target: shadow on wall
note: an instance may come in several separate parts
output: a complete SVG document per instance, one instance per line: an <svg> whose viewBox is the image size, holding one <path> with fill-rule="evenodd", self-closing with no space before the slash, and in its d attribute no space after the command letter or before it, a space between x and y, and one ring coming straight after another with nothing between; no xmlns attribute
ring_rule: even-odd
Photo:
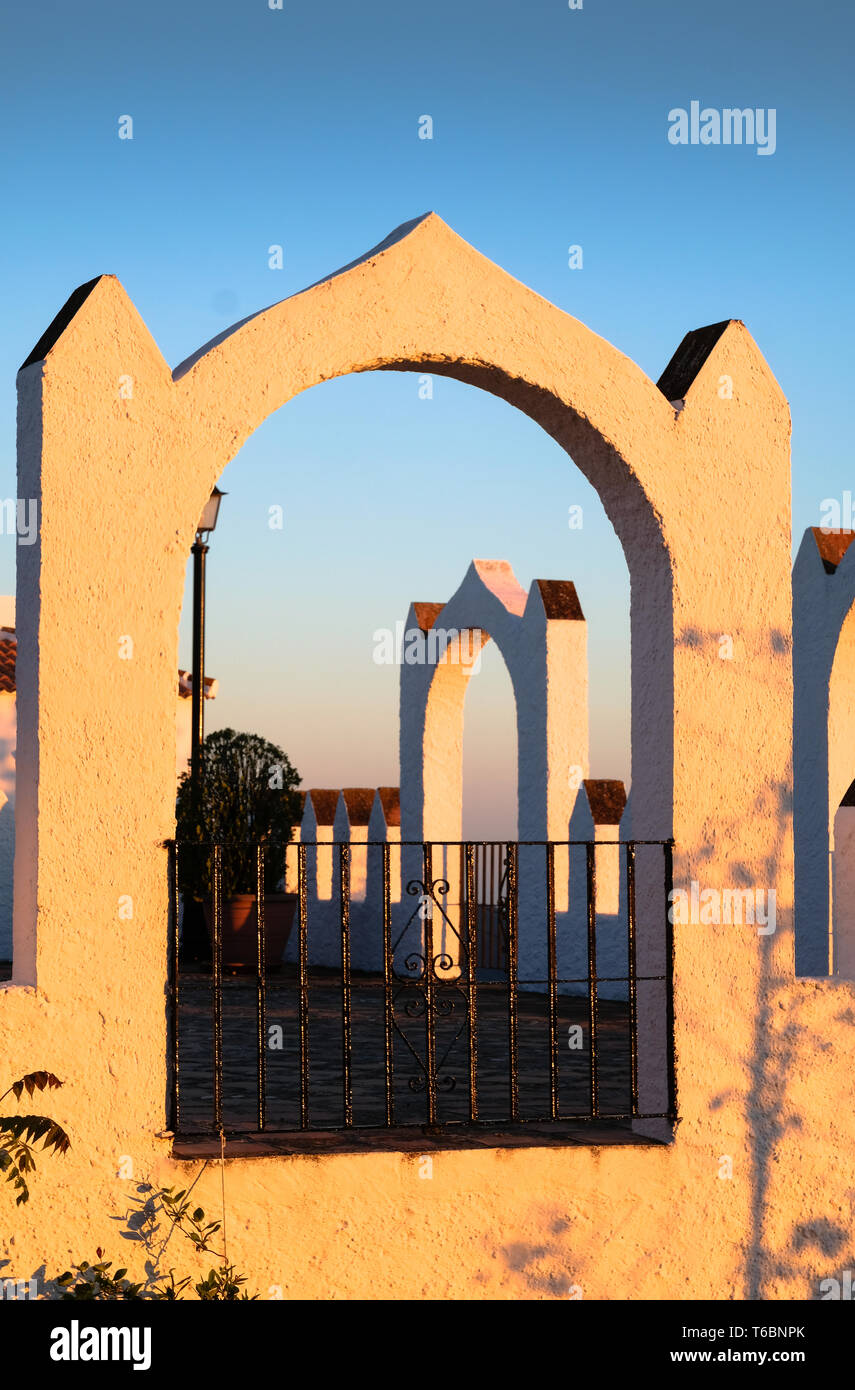
<svg viewBox="0 0 855 1390"><path fill-rule="evenodd" d="M843 1281L846 1270L855 1270L852 1224L855 1213L855 1177L846 1192L848 1210L826 1198L822 1170L831 1160L824 1136L816 1133L818 1112L831 1117L847 1097L851 1108L851 1074L843 1063L855 1043L855 1009L850 986L828 980L795 979L786 967L787 953L780 950L777 934L756 934L759 962L751 1044L744 1061L749 1080L744 1102L750 1176L750 1215L743 1267L743 1298L750 1300L776 1298L816 1300L828 1296L828 1281ZM784 781L758 797L752 815L762 815L778 826L776 843L765 866L765 884L774 885L786 850L787 829L793 809L789 788ZM725 1061L725 1075L738 1075L740 1059L737 1040ZM731 867L734 882L749 882L750 866L735 860ZM713 1112L733 1101L733 1091L723 1091L709 1100ZM740 1158L734 1154L734 1181L739 1179ZM726 1034L720 1027L718 1043L726 1051ZM848 1153L840 1159L851 1166Z"/></svg>

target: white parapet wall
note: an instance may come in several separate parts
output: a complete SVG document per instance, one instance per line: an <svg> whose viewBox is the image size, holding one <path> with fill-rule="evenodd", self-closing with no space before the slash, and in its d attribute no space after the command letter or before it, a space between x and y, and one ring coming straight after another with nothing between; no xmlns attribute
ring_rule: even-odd
<svg viewBox="0 0 855 1390"><path fill-rule="evenodd" d="M349 912L350 964L354 971L382 971L384 959L383 912L384 895L383 844L389 843L388 911L397 915L401 897L400 804L398 787L374 788L310 789L305 793L303 817L287 855L287 890L297 892L297 845L305 845L306 877L307 949L309 965L339 969L342 962L342 916L341 846L347 846L350 879ZM296 921L285 953L285 962L297 962L299 945Z"/></svg>

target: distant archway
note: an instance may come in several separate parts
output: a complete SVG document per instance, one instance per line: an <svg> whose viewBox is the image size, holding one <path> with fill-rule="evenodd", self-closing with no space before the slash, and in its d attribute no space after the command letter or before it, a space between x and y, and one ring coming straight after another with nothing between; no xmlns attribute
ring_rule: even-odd
<svg viewBox="0 0 855 1390"><path fill-rule="evenodd" d="M508 562L474 559L456 593L445 604L413 603L407 619L406 633L415 636L414 658L401 663L400 752L402 839L456 841L462 838L464 701L469 680L477 672L482 642L492 640L500 649L511 680L516 708L518 775L518 839L525 840L566 839L576 791L588 772L588 693L586 624L572 582L535 580L527 594L519 584Z"/></svg>

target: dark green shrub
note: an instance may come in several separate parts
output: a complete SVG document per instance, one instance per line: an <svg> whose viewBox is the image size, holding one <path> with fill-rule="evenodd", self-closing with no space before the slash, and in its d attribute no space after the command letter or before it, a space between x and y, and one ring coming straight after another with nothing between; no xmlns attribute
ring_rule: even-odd
<svg viewBox="0 0 855 1390"><path fill-rule="evenodd" d="M179 787L176 812L180 887L185 896L200 901L212 897L213 855L209 847L212 842L223 842L223 898L257 892L256 844L266 845L264 892L276 892L284 873L284 850L302 813L297 789L301 779L282 749L258 736L226 729L211 733L203 742L201 752L201 793L197 796L189 773L182 777Z"/></svg>

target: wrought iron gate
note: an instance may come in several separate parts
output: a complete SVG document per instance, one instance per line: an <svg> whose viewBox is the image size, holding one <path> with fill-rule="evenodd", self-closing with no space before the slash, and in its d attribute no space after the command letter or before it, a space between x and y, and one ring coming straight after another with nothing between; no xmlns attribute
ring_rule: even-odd
<svg viewBox="0 0 855 1390"><path fill-rule="evenodd" d="M259 907L252 925L255 966L247 978L229 978L223 963L223 862L230 845L205 846L210 868L212 963L210 974L180 968L178 860L201 847L170 844L170 1128L184 1136L273 1132L286 1135L473 1127L541 1126L676 1117L672 978L673 932L669 908L673 879L671 840L619 843L623 916L611 920L624 937L624 967L607 976L598 967L597 856L603 847L590 842L395 845L395 886L390 843L368 845L383 865L378 898L361 902L358 931L374 940L381 964L376 970L354 968L352 948L357 906L351 896L352 845L255 846ZM267 960L264 895L265 856L288 850L298 861L294 961L280 966ZM335 857L335 890L325 909L335 928L336 964L317 966L311 955L306 855L321 848ZM641 1032L660 1076L646 1102L638 1080ZM639 965L636 957L639 921L646 945ZM556 861L569 876L557 894Z"/></svg>

